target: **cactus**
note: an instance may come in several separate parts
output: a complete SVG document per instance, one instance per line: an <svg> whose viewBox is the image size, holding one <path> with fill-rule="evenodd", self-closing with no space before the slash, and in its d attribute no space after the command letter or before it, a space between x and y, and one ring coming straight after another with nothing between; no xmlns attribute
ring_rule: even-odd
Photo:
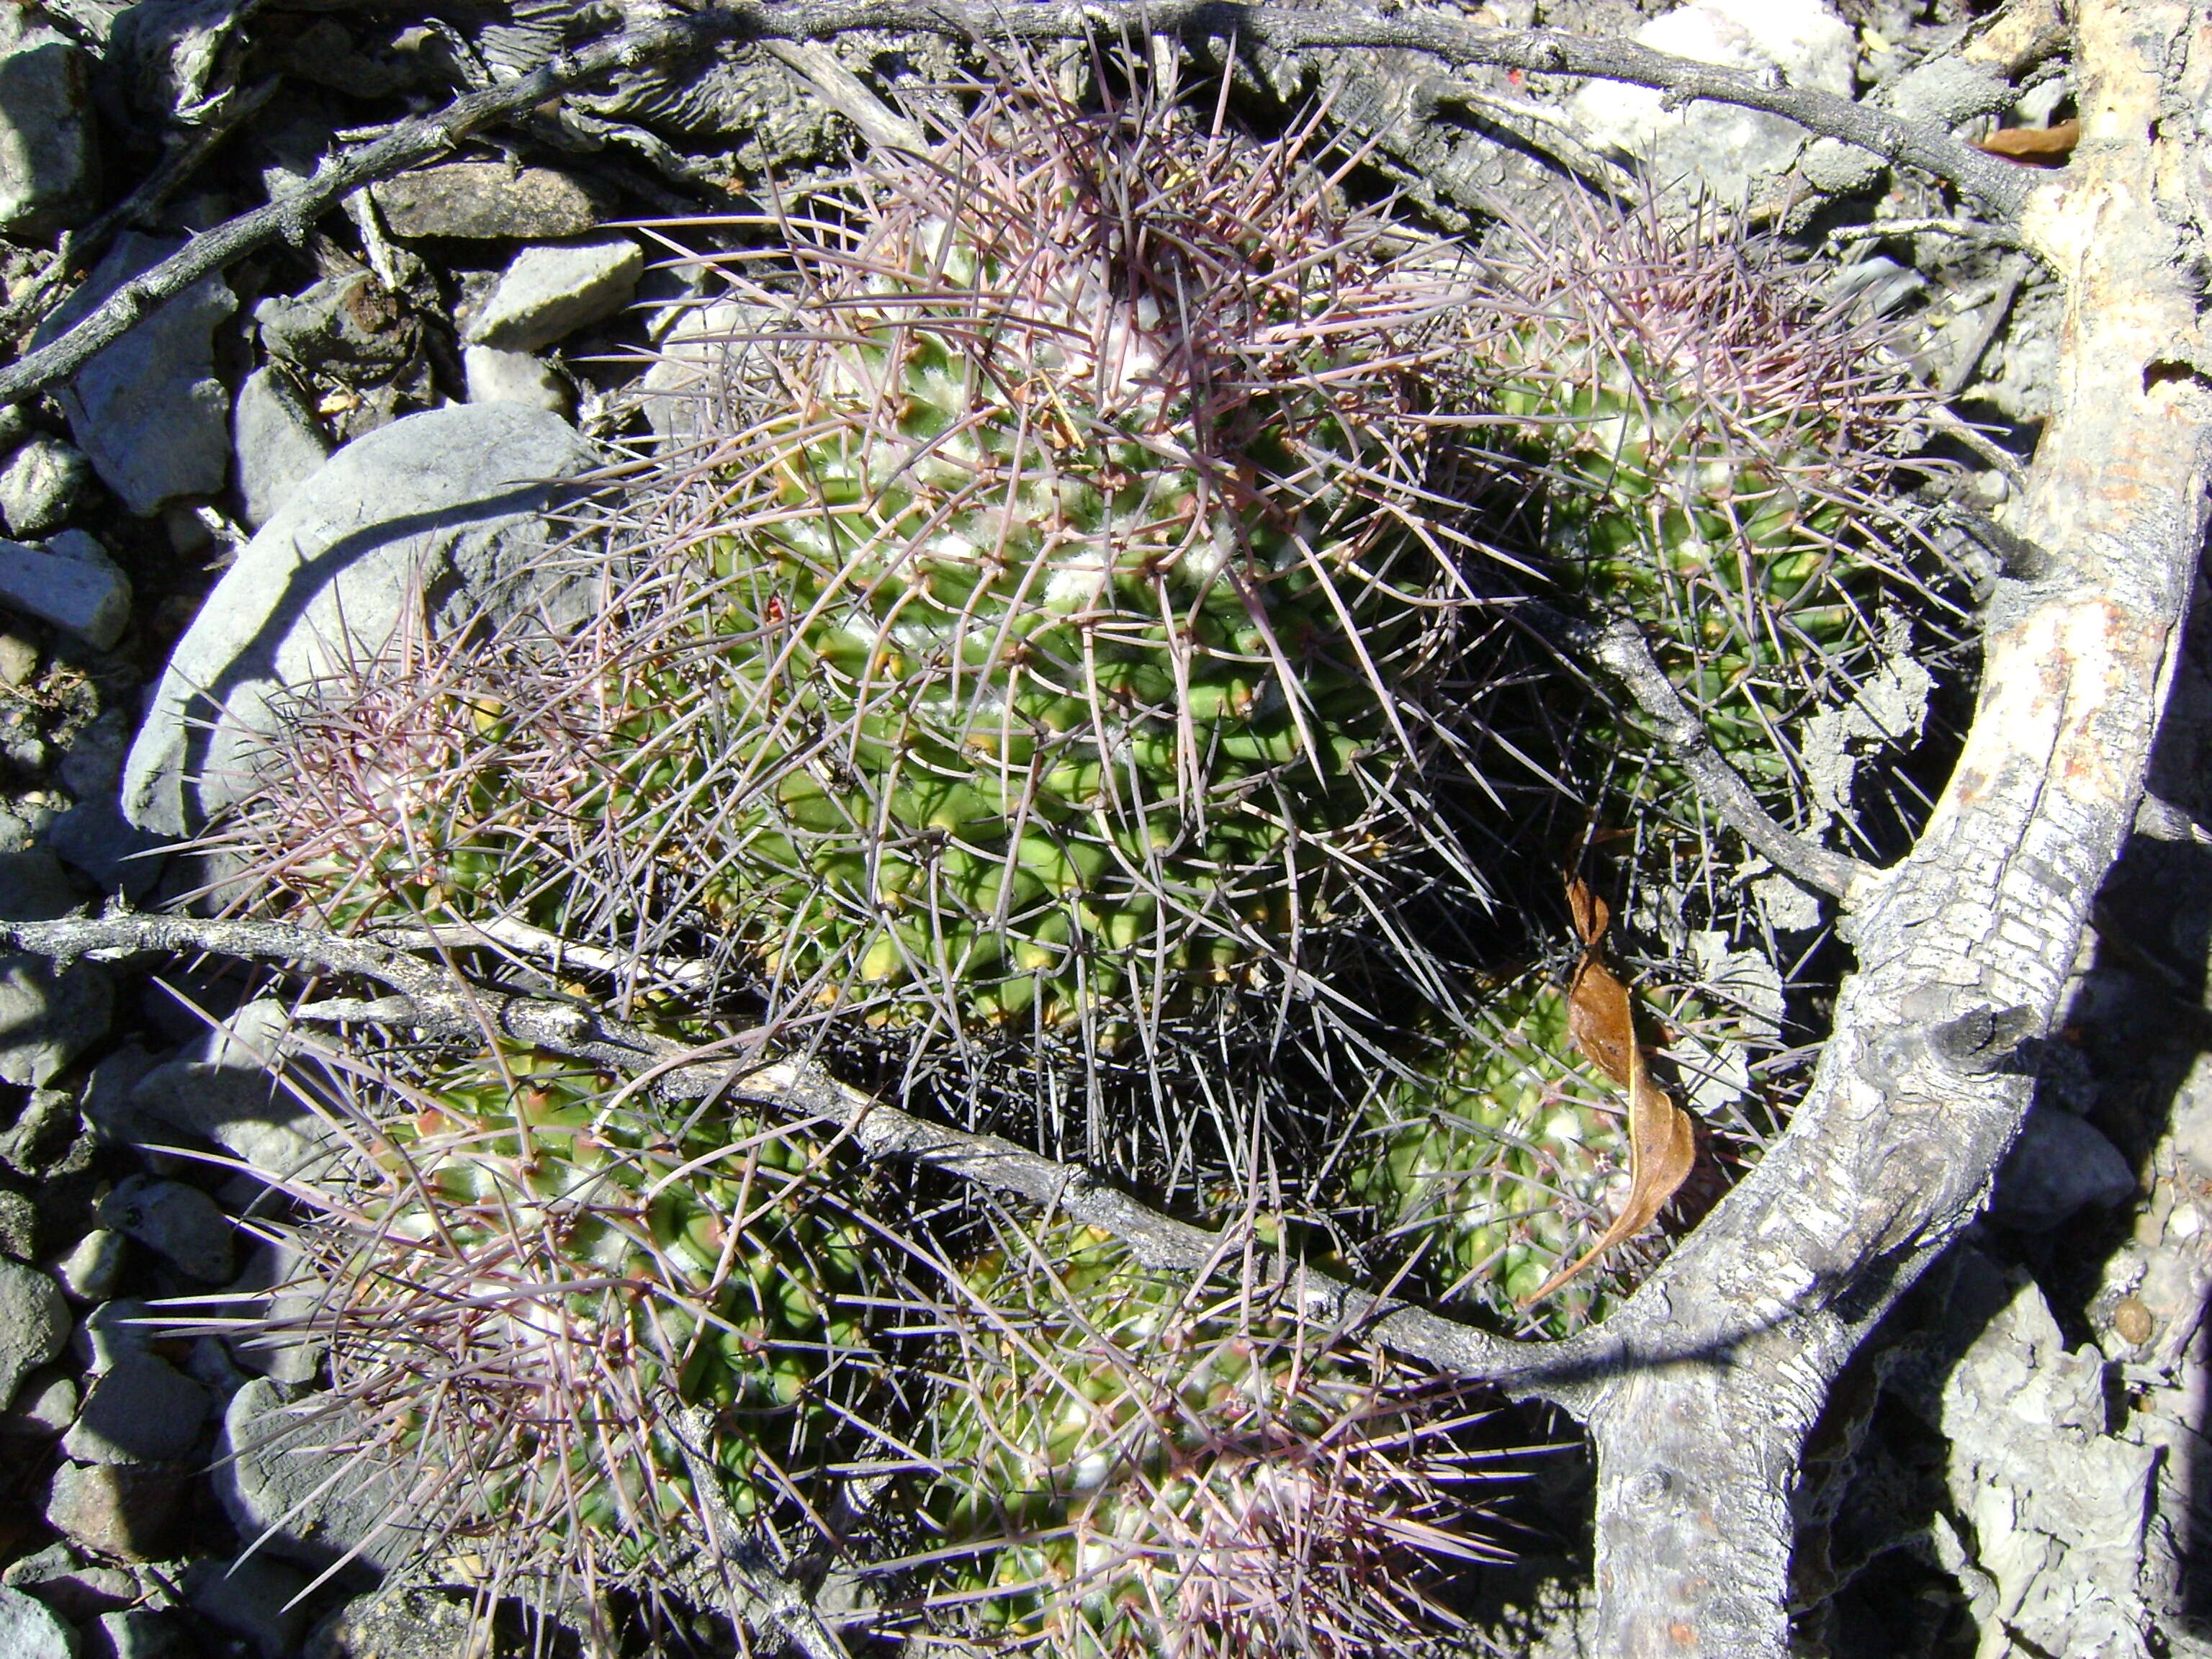
<svg viewBox="0 0 2212 1659"><path fill-rule="evenodd" d="M1837 702L1899 649L1936 641L1896 633L1910 613L1941 629L1944 573L1916 542L1893 497L1913 441L1934 398L1907 375L1891 332L1826 302L1778 246L1707 223L1668 222L1654 207L1620 214L1578 205L1541 230L1519 227L1497 257L1495 305L1474 308L1468 401L1508 438L1503 468L1540 496L1542 556L1561 588L1604 610L1628 611L1723 754L1778 807L1796 806L1796 735L1806 714ZM1591 736L1603 750L1644 741L1607 720ZM1661 763L1655 781L1675 788L1680 775Z"/></svg>
<svg viewBox="0 0 2212 1659"><path fill-rule="evenodd" d="M1435 1597L1468 1562L1504 1558L1484 1534L1466 1431L1481 1414L1466 1410L1465 1389L1424 1382L1402 1365L1337 1346L1256 1292L1192 1287L1182 1277L1145 1271L1108 1235L1063 1224L991 1253L970 1272L958 1364L937 1413L935 1458L945 1472L932 1495L947 1601L974 1607L986 1634L1066 1656L1303 1652L1348 1656L1437 1641L1456 1623Z"/></svg>
<svg viewBox="0 0 2212 1659"><path fill-rule="evenodd" d="M1410 1071L1377 1083L1351 1150L1345 1196L1365 1215L1364 1254L1384 1280L1444 1307L1473 1311L1527 1334L1564 1336L1605 1317L1649 1263L1649 1250L1617 1250L1534 1306L1526 1300L1603 1232L1628 1182L1623 1092L1571 1041L1570 991L1533 973L1494 988L1471 1017L1472 1029L1445 1030ZM1757 1141L1762 1132L1763 1106L1754 1098L1729 1100L1749 1078L1748 1056L1772 1041L1759 1035L1759 1018L1692 984L1659 982L1638 993L1652 1034L1667 1039L1656 1053L1677 1092L1721 1115L1708 1127L1726 1141Z"/></svg>
<svg viewBox="0 0 2212 1659"><path fill-rule="evenodd" d="M301 1312L279 1295L263 1326L266 1337L328 1343L332 1387L322 1407L405 1490L395 1524L491 1559L491 1577L597 1589L652 1580L725 1543L717 1520L806 1512L820 1500L821 1470L878 1369L859 1310L879 1277L869 1227L836 1193L853 1181L818 1126L671 1121L643 1095L527 1052L498 1049L434 1066L410 1086L384 1064L338 1120L356 1154L337 1177L293 1188L308 1215L296 1234L316 1291Z"/></svg>

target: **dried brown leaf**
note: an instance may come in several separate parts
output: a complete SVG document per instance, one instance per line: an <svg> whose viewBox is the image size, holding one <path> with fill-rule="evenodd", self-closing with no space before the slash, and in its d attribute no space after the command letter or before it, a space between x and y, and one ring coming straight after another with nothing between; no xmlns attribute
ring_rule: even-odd
<svg viewBox="0 0 2212 1659"><path fill-rule="evenodd" d="M1693 1121L1650 1079L1642 1048L1635 1038L1632 994L1604 962L1601 942L1609 915L1603 902L1577 878L1569 882L1568 902L1586 949L1569 993L1569 1033L1576 1047L1628 1094L1632 1188L1617 1216L1589 1250L1516 1305L1528 1307L1555 1292L1607 1252L1650 1225L1686 1178L1695 1158Z"/></svg>

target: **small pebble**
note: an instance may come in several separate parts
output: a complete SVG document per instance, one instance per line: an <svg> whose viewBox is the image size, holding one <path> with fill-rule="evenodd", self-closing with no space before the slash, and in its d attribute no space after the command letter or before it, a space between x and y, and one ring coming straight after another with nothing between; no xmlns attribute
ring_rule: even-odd
<svg viewBox="0 0 2212 1659"><path fill-rule="evenodd" d="M21 447L0 468L0 514L11 537L43 536L65 524L94 477L89 461L82 452L55 439L40 437Z"/></svg>
<svg viewBox="0 0 2212 1659"><path fill-rule="evenodd" d="M0 682L11 686L21 686L30 681L36 673L40 665L40 653L36 645L19 633L9 631L0 634Z"/></svg>
<svg viewBox="0 0 2212 1659"><path fill-rule="evenodd" d="M2112 1310L2112 1323L2113 1330L2132 1346L2140 1347L2150 1341L2155 1331L2155 1320L2148 1307L2137 1297L2130 1295L2121 1299Z"/></svg>
<svg viewBox="0 0 2212 1659"><path fill-rule="evenodd" d="M113 1295L127 1257L127 1240L121 1233L100 1227L88 1233L55 1269L66 1295L82 1303L104 1302Z"/></svg>

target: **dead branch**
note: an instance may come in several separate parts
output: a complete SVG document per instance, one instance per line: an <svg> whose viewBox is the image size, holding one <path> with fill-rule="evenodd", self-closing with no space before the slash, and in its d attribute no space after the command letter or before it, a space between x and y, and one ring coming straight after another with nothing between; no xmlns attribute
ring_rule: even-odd
<svg viewBox="0 0 2212 1659"><path fill-rule="evenodd" d="M325 1020L365 1018L441 1035L480 1039L489 1033L645 1079L665 1099L723 1098L844 1124L868 1158L918 1161L1112 1233L1146 1267L1209 1274L1234 1267L1294 1288L1301 1305L1316 1322L1362 1334L1452 1374L1492 1380L1516 1395L1575 1401L1594 1370L1591 1340L1540 1346L1500 1338L1388 1297L1378 1297L1260 1246L1246 1234L1208 1231L1163 1215L1074 1166L1034 1152L1003 1138L943 1127L877 1100L799 1062L762 1060L744 1037L707 1054L570 1000L504 992L392 947L283 921L219 920L115 911L101 917L0 924L0 945L58 960L114 960L153 952L207 952L241 960L293 964L382 984L400 999L333 1000L301 1011Z"/></svg>
<svg viewBox="0 0 2212 1659"><path fill-rule="evenodd" d="M1483 28L1433 12L1388 17L1362 10L1298 10L1263 0L1027 0L1022 6L967 5L947 0L717 0L714 3L562 53L520 79L473 92L327 161L299 193L230 219L123 285L63 335L0 371L0 406L62 381L168 299L274 240L303 241L312 222L356 190L447 152L471 135L618 71L647 66L719 40L805 42L863 29L933 33L1007 42L1058 40L1115 32L1216 38L1286 52L1322 48L1397 48L1428 53L1451 64L1511 68L1543 75L1613 79L1662 90L1673 103L1715 100L1770 112L1954 183L2003 221L2018 216L2032 181L2021 168L1962 143L1945 131L1830 94L1662 53L1626 40L1594 40L1554 31Z"/></svg>

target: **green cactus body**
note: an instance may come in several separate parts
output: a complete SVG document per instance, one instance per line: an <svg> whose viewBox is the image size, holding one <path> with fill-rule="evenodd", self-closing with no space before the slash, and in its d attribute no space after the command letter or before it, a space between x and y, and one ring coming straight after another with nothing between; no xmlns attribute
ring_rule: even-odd
<svg viewBox="0 0 2212 1659"><path fill-rule="evenodd" d="M1436 557L1391 514L1386 428L1404 414L1401 390L1369 362L1389 355L1398 310L1389 275L1340 229L1328 283L1267 276L1280 226L1198 223L1191 258L1243 283L1234 316L1185 314L1158 279L1097 253L1116 149L1110 125L1092 123L1089 153L1066 147L1067 132L1007 123L969 137L961 185L980 198L956 217L927 211L946 186L907 174L894 187L922 201L878 215L866 241L805 297L803 343L767 344L788 397L720 465L728 489L711 549L715 635L729 641L726 740L742 757L728 860L704 896L737 923L782 984L872 998L880 1018L902 1021L952 1008L964 1025L1079 1024L1112 1035L1293 957L1292 938L1325 936L1347 886L1374 874L1389 776L1407 759L1392 728L1393 699L1419 695L1425 621L1413 596L1437 581ZM1161 215L1194 216L1202 164L1230 174L1259 167L1256 150L1183 136Z"/></svg>
<svg viewBox="0 0 2212 1659"><path fill-rule="evenodd" d="M1620 1092L1575 1051L1569 1038L1567 993L1543 980L1516 984L1483 1012L1484 1033L1454 1042L1417 1077L1386 1086L1369 1108L1366 1139L1355 1152L1352 1197L1373 1212L1385 1258L1414 1263L1409 1283L1447 1302L1465 1300L1504 1317L1517 1318L1513 1304L1534 1291L1601 1233L1626 1179L1627 1151ZM1534 1316L1554 1335L1604 1316L1618 1279L1602 1262L1549 1298Z"/></svg>
<svg viewBox="0 0 2212 1659"><path fill-rule="evenodd" d="M1590 208L1543 232L1524 230L1501 264L1502 305L1475 316L1471 396L1510 436L1518 489L1541 479L1543 562L1563 589L1604 611L1628 612L1724 757L1772 801L1789 803L1796 775L1795 732L1806 715L1839 701L1895 647L1881 612L1928 597L1893 507L1881 506L1927 398L1883 359L1881 334L1833 311L1774 248L1707 227L1670 227L1652 210L1610 218ZM1600 749L1654 744L1607 721L1593 734ZM1657 758L1650 775L1671 790L1681 786L1680 769Z"/></svg>
<svg viewBox="0 0 2212 1659"><path fill-rule="evenodd" d="M1370 1652L1379 1624L1411 1642L1425 1626L1419 1584L1433 1588L1438 1564L1408 1540L1429 1539L1448 1556L1490 1557L1493 1548L1461 1527L1475 1511L1425 1478L1456 1459L1449 1402L1409 1403L1408 1376L1370 1356L1352 1356L1232 1290L1216 1304L1176 1276L1143 1270L1119 1242L1094 1231L1061 1225L1033 1242L1038 1265L994 1255L969 1275L974 1305L989 1310L988 1326L969 1331L937 1415L936 1454L945 1471L931 1508L957 1565L946 1589L999 1638L1085 1656L1297 1650Z"/></svg>
<svg viewBox="0 0 2212 1659"><path fill-rule="evenodd" d="M400 1455L460 1476L444 1491L449 1529L493 1527L522 1547L626 1570L653 1556L664 1537L696 1537L696 1468L717 1468L718 1502L741 1516L775 1507L829 1446L838 1420L829 1400L868 1359L854 1301L866 1275L867 1246L859 1226L829 1199L823 1151L802 1132L725 1121L672 1127L641 1095L610 1101L606 1080L522 1052L447 1067L410 1094L413 1111L380 1122L368 1149L375 1184L358 1206L337 1203L311 1237L328 1280L348 1292L315 1315L341 1393L386 1405ZM684 1456L668 1415L672 1402L696 1407L714 1428L711 1443Z"/></svg>
<svg viewBox="0 0 2212 1659"><path fill-rule="evenodd" d="M633 583L580 636L535 652L568 665L566 687L512 694L528 644L493 672L480 645L447 651L384 741L419 787L356 803L361 832L284 875L349 925L391 910L465 922L492 911L603 945L710 938L767 984L775 1014L855 1008L878 1024L975 1036L1016 1028L1079 1032L1093 1053L1221 997L1310 980L1423 843L1420 772L1443 738L1424 700L1447 665L1464 591L1425 483L1422 335L1448 292L1434 265L1378 251L1385 226L1341 212L1327 188L1263 144L1200 131L1179 115L1088 116L1031 94L988 107L932 158L877 157L837 212L793 223L797 291L758 286L731 260L730 284L763 320L728 369L729 434L670 457L608 508L611 564Z"/></svg>

